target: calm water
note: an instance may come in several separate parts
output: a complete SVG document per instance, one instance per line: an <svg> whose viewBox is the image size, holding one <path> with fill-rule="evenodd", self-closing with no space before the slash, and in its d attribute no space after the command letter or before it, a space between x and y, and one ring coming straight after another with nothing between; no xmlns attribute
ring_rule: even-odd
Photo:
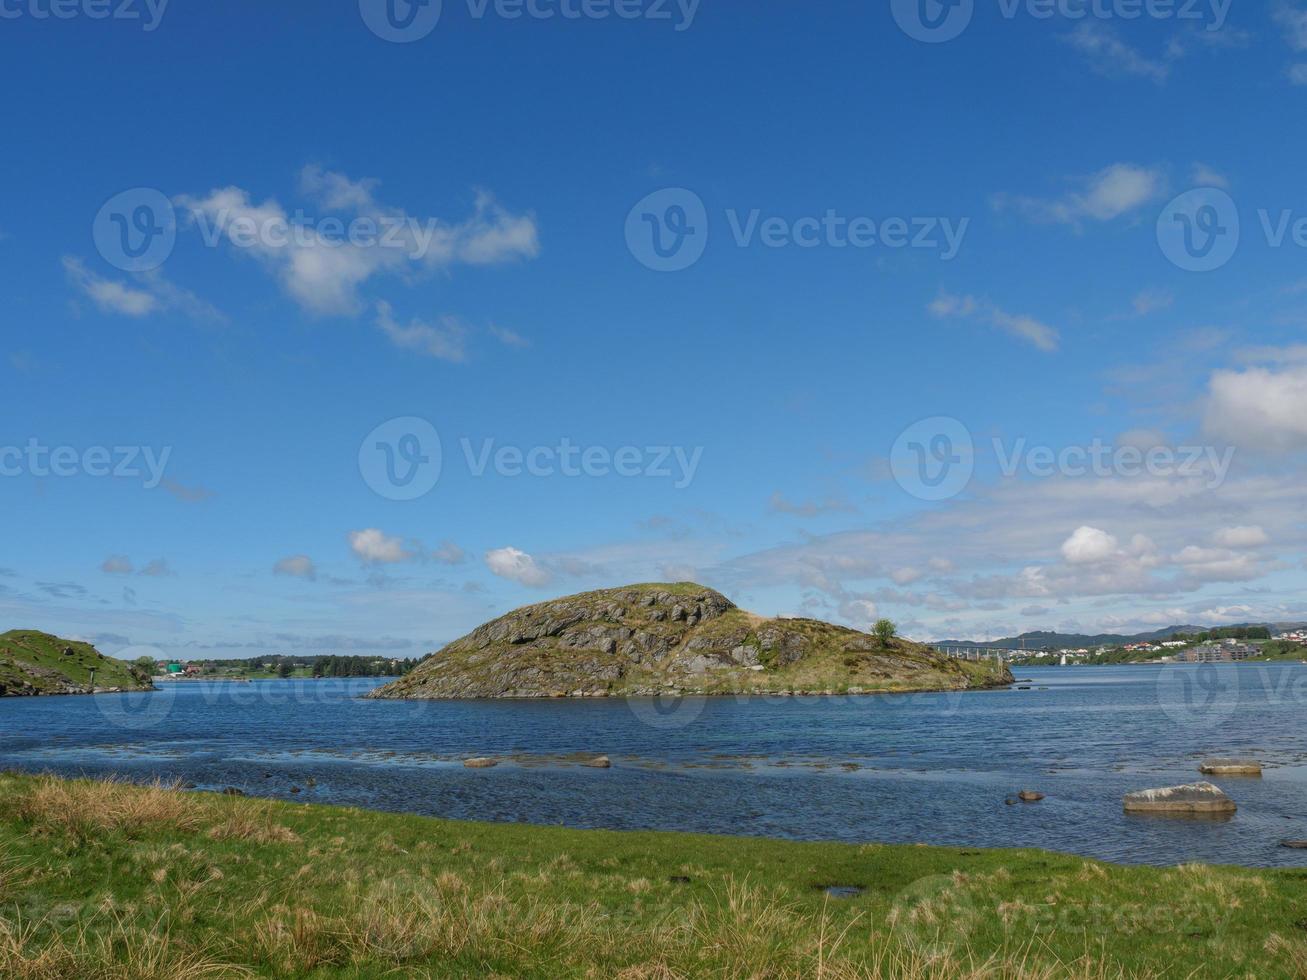
<svg viewBox="0 0 1307 980"><path fill-rule="evenodd" d="M321 801L460 818L629 829L648 828L799 838L989 846L1037 846L1125 862L1174 863L1193 860L1254 865L1307 865L1307 852L1281 849L1280 839L1307 838L1307 669L1299 665L1213 667L1042 668L1019 671L1032 690L865 698L689 699L683 701L375 702L358 699L374 682L269 681L246 685L178 684L156 694L0 700L0 768L183 779L212 790L234 785L253 795ZM1196 761L1206 755L1252 756L1268 766L1263 779L1216 779L1241 807L1228 822L1126 817L1120 803L1126 791L1198 780ZM474 754L511 758L493 770L465 770L460 759ZM573 753L609 754L614 768L600 771L577 766ZM1003 800L1024 787L1048 794L1041 804L1009 806Z"/></svg>

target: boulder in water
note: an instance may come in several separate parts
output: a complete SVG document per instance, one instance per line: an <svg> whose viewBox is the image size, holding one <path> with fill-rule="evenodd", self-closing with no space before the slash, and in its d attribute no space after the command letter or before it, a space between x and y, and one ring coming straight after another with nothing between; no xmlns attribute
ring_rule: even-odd
<svg viewBox="0 0 1307 980"><path fill-rule="evenodd" d="M1198 768L1200 772L1207 775L1230 776L1234 775L1253 776L1262 776L1262 764L1256 760L1236 759L1209 759L1203 761Z"/></svg>
<svg viewBox="0 0 1307 980"><path fill-rule="evenodd" d="M1228 814L1236 811L1236 804L1219 788L1207 781L1179 786L1147 790L1126 794L1123 808L1128 812L1148 812L1182 814Z"/></svg>

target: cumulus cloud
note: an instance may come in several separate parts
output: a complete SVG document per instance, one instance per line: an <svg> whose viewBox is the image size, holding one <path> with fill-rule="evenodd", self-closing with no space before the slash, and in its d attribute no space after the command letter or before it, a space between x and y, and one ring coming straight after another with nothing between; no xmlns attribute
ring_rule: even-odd
<svg viewBox="0 0 1307 980"><path fill-rule="evenodd" d="M171 577L174 573L167 559L161 558L157 558L150 561L141 569L140 574L145 576L154 577Z"/></svg>
<svg viewBox="0 0 1307 980"><path fill-rule="evenodd" d="M553 577L549 571L539 565L531 555L512 547L488 550L485 555L485 562L490 571L495 575L532 588L540 588L549 585Z"/></svg>
<svg viewBox="0 0 1307 980"><path fill-rule="evenodd" d="M350 547L355 556L363 563L376 565L401 563L411 560L416 556L416 552L407 548L401 538L387 534L376 527L349 532L348 538Z"/></svg>
<svg viewBox="0 0 1307 980"><path fill-rule="evenodd" d="M1103 530L1087 526L1080 526L1061 545L1061 553L1067 561L1074 564L1100 562L1111 558L1119 551L1119 544L1116 538Z"/></svg>
<svg viewBox="0 0 1307 980"><path fill-rule="evenodd" d="M1077 226L1086 221L1106 222L1128 214L1155 200L1165 192L1167 183L1162 169L1124 162L1111 165L1091 175L1076 180L1076 189L1058 198L1051 199L1020 195L998 194L992 200L998 210L1012 208L1030 220L1043 223L1058 223Z"/></svg>
<svg viewBox="0 0 1307 980"><path fill-rule="evenodd" d="M379 182L369 179L358 180L310 166L301 173L301 191L315 198L326 211L346 215L355 234L339 234L326 219L316 224L295 222L279 202L269 199L257 204L248 191L238 187L217 188L202 196L180 195L175 201L210 244L225 239L263 264L303 309L317 315L353 315L363 309L360 288L375 277L427 273L457 265L486 265L533 257L540 251L534 217L508 212L487 193L478 194L472 214L457 224L433 218L422 220L379 202L374 195Z"/></svg>
<svg viewBox="0 0 1307 980"><path fill-rule="evenodd" d="M1269 451L1289 451L1307 448L1307 362L1292 360L1288 363L1216 371L1210 377L1206 399L1204 429L1209 435L1229 441L1240 448Z"/></svg>
<svg viewBox="0 0 1307 980"><path fill-rule="evenodd" d="M968 295L961 296L942 292L927 305L927 312L938 318L964 318L977 317L1016 338L1046 352L1055 351L1058 347L1060 336L1056 329L1028 315L1015 315L1007 312L987 301Z"/></svg>
<svg viewBox="0 0 1307 980"><path fill-rule="evenodd" d="M111 555L101 565L101 571L108 574L121 575L128 575L132 573L134 569L132 562L127 556L121 555Z"/></svg>
<svg viewBox="0 0 1307 980"><path fill-rule="evenodd" d="M273 568L274 574L300 578L315 582L317 576L317 570L315 564L309 556L303 555L296 555L283 558L277 561Z"/></svg>

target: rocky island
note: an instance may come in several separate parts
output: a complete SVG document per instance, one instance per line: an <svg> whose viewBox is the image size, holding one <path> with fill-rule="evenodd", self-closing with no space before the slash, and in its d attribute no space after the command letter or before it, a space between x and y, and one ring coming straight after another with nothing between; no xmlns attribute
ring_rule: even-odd
<svg viewBox="0 0 1307 980"><path fill-rule="evenodd" d="M132 665L103 655L90 644L29 630L14 630L0 635L0 696L63 695L152 690L154 685L148 674Z"/></svg>
<svg viewBox="0 0 1307 980"><path fill-rule="evenodd" d="M634 585L569 596L518 609L485 624L433 654L408 676L377 689L369 697L387 699L442 699L649 696L664 694L859 694L987 688L1013 684L1013 677L1001 663L963 661L943 656L927 646L897 637L882 639L856 630L811 619L767 618L741 610L717 591L692 583Z"/></svg>

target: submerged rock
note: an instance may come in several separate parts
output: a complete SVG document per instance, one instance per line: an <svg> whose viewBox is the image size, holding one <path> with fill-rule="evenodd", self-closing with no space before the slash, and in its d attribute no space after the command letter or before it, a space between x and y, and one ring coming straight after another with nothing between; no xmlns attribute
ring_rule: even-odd
<svg viewBox="0 0 1307 980"><path fill-rule="evenodd" d="M1146 812L1204 814L1234 813L1237 808L1233 800L1213 784L1206 781L1174 787L1153 789L1127 794L1124 800L1124 809L1128 812Z"/></svg>
<svg viewBox="0 0 1307 980"><path fill-rule="evenodd" d="M1202 762L1198 768L1201 773L1209 775L1239 775L1258 776L1262 775L1262 767L1260 762L1253 760L1225 759L1210 759Z"/></svg>

